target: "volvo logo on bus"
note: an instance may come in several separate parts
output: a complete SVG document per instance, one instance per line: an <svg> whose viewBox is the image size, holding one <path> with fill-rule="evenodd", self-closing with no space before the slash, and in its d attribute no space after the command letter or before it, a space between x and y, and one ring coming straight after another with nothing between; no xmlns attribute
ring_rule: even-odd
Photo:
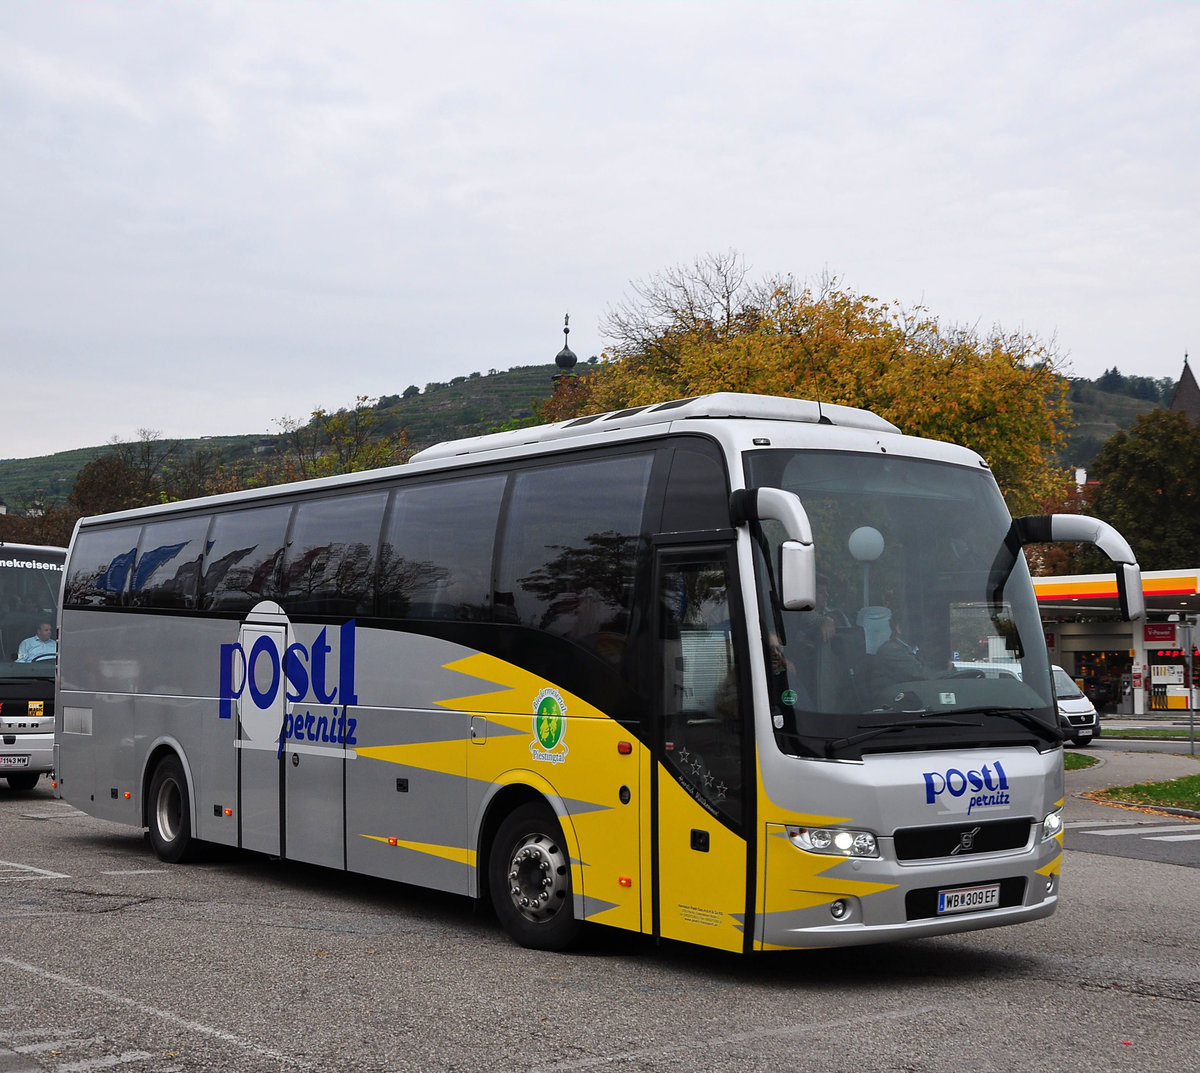
<svg viewBox="0 0 1200 1073"><path fill-rule="evenodd" d="M972 829L961 832L959 842L951 852L951 855L957 855L961 853L969 853L973 851L975 838L979 835L981 828L977 826Z"/></svg>
<svg viewBox="0 0 1200 1073"><path fill-rule="evenodd" d="M287 713L281 722L274 722L269 731L272 744L277 740L281 750L286 738L354 745L356 720L347 717L347 707L358 703L354 680L356 621L352 619L339 627L336 661L329 659L334 651L328 640L328 629L323 627L310 648L296 641L281 654L271 634L257 636L248 652L240 641L221 645L219 675L219 717L226 720L234 716L234 703L246 695L256 712L268 712L276 703L283 688L287 702L336 706L332 717L304 712ZM258 722L250 718L243 700L242 724Z"/></svg>

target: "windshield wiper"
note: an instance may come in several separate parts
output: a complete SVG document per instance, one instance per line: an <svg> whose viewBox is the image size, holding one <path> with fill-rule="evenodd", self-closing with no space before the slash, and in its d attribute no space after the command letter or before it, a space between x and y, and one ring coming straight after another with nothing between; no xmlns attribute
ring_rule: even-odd
<svg viewBox="0 0 1200 1073"><path fill-rule="evenodd" d="M1008 718L1018 722L1027 728L1039 734L1051 739L1063 740L1063 734L1059 728L1052 727L1023 709L989 706L978 707L959 710L956 714L980 714Z"/></svg>
<svg viewBox="0 0 1200 1073"><path fill-rule="evenodd" d="M907 729L929 727L981 727L982 723L934 717L908 720L879 724L866 724L859 726L863 732L830 742L828 747L831 752L863 742L887 733Z"/></svg>

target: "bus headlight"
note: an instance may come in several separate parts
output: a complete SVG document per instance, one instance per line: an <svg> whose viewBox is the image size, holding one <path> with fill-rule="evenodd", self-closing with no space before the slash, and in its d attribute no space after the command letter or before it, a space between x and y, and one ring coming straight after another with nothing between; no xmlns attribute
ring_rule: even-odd
<svg viewBox="0 0 1200 1073"><path fill-rule="evenodd" d="M1061 807L1048 814L1044 819L1042 823L1043 831L1042 836L1044 840L1052 838L1060 834L1063 830L1063 812Z"/></svg>
<svg viewBox="0 0 1200 1073"><path fill-rule="evenodd" d="M787 826L786 831L791 842L799 848L808 852L859 858L877 858L879 854L875 835L868 831L838 828L810 828Z"/></svg>

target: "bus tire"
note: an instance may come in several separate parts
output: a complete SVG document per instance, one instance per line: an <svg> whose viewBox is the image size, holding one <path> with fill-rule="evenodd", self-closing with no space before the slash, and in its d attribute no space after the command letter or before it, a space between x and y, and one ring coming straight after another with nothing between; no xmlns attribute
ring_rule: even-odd
<svg viewBox="0 0 1200 1073"><path fill-rule="evenodd" d="M194 855L195 845L191 829L190 798L182 764L174 755L164 758L156 767L150 782L148 801L149 838L156 855L165 862L175 863L187 860Z"/></svg>
<svg viewBox="0 0 1200 1073"><path fill-rule="evenodd" d="M517 808L501 823L492 846L489 862L489 888L497 917L513 940L527 948L556 951L565 949L575 940L581 924L574 915L570 863L559 824L549 808L541 803L527 803Z"/></svg>
<svg viewBox="0 0 1200 1073"><path fill-rule="evenodd" d="M11 773L7 775L7 781L11 790L19 792L27 792L33 790L36 786L40 777L40 773L35 773L24 772L20 773Z"/></svg>

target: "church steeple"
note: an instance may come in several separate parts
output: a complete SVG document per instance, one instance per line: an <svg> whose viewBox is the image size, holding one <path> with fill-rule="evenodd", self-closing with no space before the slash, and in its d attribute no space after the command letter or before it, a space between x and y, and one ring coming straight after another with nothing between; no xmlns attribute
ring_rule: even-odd
<svg viewBox="0 0 1200 1073"><path fill-rule="evenodd" d="M555 361L561 371L561 375L568 375L578 360L574 352L568 346L569 326L569 313L564 315L564 343L563 347L556 356Z"/></svg>
<svg viewBox="0 0 1200 1073"><path fill-rule="evenodd" d="M1190 367L1187 352L1185 352L1183 370L1175 388L1169 408L1170 410L1183 412L1193 422L1200 420L1200 388Z"/></svg>

